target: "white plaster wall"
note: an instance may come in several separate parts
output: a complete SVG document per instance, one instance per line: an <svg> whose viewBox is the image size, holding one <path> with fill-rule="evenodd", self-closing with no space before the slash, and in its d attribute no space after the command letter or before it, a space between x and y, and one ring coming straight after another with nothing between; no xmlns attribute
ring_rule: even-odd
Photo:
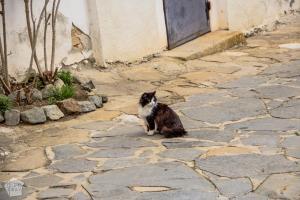
<svg viewBox="0 0 300 200"><path fill-rule="evenodd" d="M167 41L165 24L163 6L162 0L97 0L100 19L100 27L103 53L105 60L109 62L114 61L133 61L141 58L161 51L167 47Z"/></svg>
<svg viewBox="0 0 300 200"><path fill-rule="evenodd" d="M249 1L241 0L227 0L228 20L228 26L230 30L246 31L254 27L262 25L267 24L274 21L284 14L284 11L288 11L292 9L300 9L300 0L253 0Z"/></svg>
<svg viewBox="0 0 300 200"><path fill-rule="evenodd" d="M88 1L90 0L61 0L60 10L63 15L67 17L73 23L85 33L89 35L90 33L89 14L88 5Z"/></svg>
<svg viewBox="0 0 300 200"><path fill-rule="evenodd" d="M225 30L228 29L228 17L227 4L227 0L210 0L211 5L210 16L210 23L211 31L221 30Z"/></svg>
<svg viewBox="0 0 300 200"><path fill-rule="evenodd" d="M10 74L20 78L28 68L30 60L31 52L26 24L24 2L21 0L8 0L6 4L7 32L8 54L9 52L8 61ZM62 0L57 21L56 60L55 62L56 66L66 57L72 48L71 41L71 30L72 22L82 30L85 32L89 33L89 27L86 0ZM40 60L40 64L44 67L43 58L43 52L42 45L43 41L42 37L39 37L37 45L37 53ZM34 9L36 14L41 11L44 1L38 0L34 0ZM48 62L50 65L51 37L51 25L48 29ZM43 32L42 25L38 36L42 36ZM48 8L50 7L51 1Z"/></svg>

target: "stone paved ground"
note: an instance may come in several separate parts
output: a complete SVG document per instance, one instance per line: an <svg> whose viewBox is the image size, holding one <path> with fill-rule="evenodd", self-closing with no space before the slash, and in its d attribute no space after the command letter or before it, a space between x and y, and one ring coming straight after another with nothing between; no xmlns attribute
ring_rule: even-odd
<svg viewBox="0 0 300 200"><path fill-rule="evenodd" d="M108 95L110 100L104 109L66 121L36 126L26 126L15 128L0 127L0 145L11 152L1 165L0 180L4 182L13 177L17 178L25 183L23 199L99 199L103 200L132 199L191 200L222 199L254 200L273 199L300 199L300 49L279 48L280 44L300 42L300 16L296 15L286 19L275 31L249 38L247 45L196 60L184 61L162 57L158 57L140 64L131 64L130 68L122 66L100 72L92 69L77 72L83 76L93 78L99 91ZM142 91L158 90L159 99L163 102L169 103L180 115L189 135L183 138L165 139L158 135L151 137L146 136L140 121L136 116L137 100ZM0 187L0 199L8 199L3 188Z"/></svg>

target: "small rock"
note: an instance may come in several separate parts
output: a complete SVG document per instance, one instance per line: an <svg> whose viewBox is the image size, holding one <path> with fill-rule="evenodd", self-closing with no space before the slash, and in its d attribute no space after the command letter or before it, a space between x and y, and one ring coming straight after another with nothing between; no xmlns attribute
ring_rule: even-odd
<svg viewBox="0 0 300 200"><path fill-rule="evenodd" d="M80 105L80 111L83 113L94 111L96 110L96 106L92 103L88 101L80 101L81 102L78 102L79 107Z"/></svg>
<svg viewBox="0 0 300 200"><path fill-rule="evenodd" d="M102 96L102 101L103 103L107 103L108 101L108 97L106 96Z"/></svg>
<svg viewBox="0 0 300 200"><path fill-rule="evenodd" d="M58 102L57 103L58 107L66 114L70 114L79 113L81 112L81 106L79 106L78 102L76 100L72 99L68 99Z"/></svg>
<svg viewBox="0 0 300 200"><path fill-rule="evenodd" d="M43 99L46 99L51 96L51 94L54 88L55 88L53 84L48 84L50 85L46 85L44 89L41 90Z"/></svg>
<svg viewBox="0 0 300 200"><path fill-rule="evenodd" d="M3 117L2 113L0 113L0 123L4 121L4 115Z"/></svg>
<svg viewBox="0 0 300 200"><path fill-rule="evenodd" d="M42 100L43 99L43 95L42 92L35 88L32 90L32 100L36 101L37 100Z"/></svg>
<svg viewBox="0 0 300 200"><path fill-rule="evenodd" d="M44 111L48 119L49 118L51 120L59 120L59 119L64 117L64 115L60 109L59 109L57 105L50 105L46 106L42 107L42 108Z"/></svg>
<svg viewBox="0 0 300 200"><path fill-rule="evenodd" d="M31 109L23 112L21 114L21 118L23 122L26 122L32 124L37 124L46 122L46 116L43 109L41 108L35 107Z"/></svg>
<svg viewBox="0 0 300 200"><path fill-rule="evenodd" d="M57 79L54 83L54 87L60 89L64 86L64 82L60 79Z"/></svg>
<svg viewBox="0 0 300 200"><path fill-rule="evenodd" d="M102 98L98 96L94 95L95 96L89 96L88 98L90 102L94 103L97 108L99 108L103 107Z"/></svg>
<svg viewBox="0 0 300 200"><path fill-rule="evenodd" d="M5 120L5 124L9 126L15 126L19 124L20 122L20 111L13 109L14 110L9 110L5 112L4 116Z"/></svg>
<svg viewBox="0 0 300 200"><path fill-rule="evenodd" d="M95 86L91 80L82 84L81 85L83 89L90 92L91 91L93 90L91 89L95 89Z"/></svg>

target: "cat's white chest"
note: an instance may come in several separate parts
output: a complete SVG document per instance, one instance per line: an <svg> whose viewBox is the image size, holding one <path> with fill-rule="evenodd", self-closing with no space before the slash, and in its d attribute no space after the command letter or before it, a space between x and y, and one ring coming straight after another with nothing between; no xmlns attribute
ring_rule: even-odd
<svg viewBox="0 0 300 200"><path fill-rule="evenodd" d="M146 116L147 118L150 114L151 115L153 107L149 105L147 105L143 107L141 106L139 106L138 110L139 116L141 119L146 120Z"/></svg>

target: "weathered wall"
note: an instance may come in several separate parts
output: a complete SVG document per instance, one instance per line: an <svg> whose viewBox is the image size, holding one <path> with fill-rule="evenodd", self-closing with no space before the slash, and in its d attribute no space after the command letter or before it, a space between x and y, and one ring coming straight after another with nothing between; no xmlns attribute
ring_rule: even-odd
<svg viewBox="0 0 300 200"><path fill-rule="evenodd" d="M228 17L227 4L227 0L210 0L211 4L210 17L210 21L211 31L222 30L228 29Z"/></svg>
<svg viewBox="0 0 300 200"><path fill-rule="evenodd" d="M24 73L28 67L30 62L31 51L26 24L24 2L21 0L10 0L6 2L7 22L7 40L9 57L8 55L9 73L20 78ZM68 54L72 47L71 34L72 22L82 30L88 32L89 32L89 27L86 0L62 0L57 20L56 61L57 66ZM42 37L43 31L42 25L41 27L37 47L37 53L39 56L41 65L43 66L43 50L42 45L43 41ZM51 40L51 25L48 28L48 38L47 42L48 52L48 62L50 62ZM43 1L34 0L34 9L36 14L41 11ZM50 7L51 1L48 8Z"/></svg>
<svg viewBox="0 0 300 200"><path fill-rule="evenodd" d="M249 1L241 0L227 0L228 20L228 26L230 30L246 31L254 27L270 23L274 21L280 17L286 11L293 9L300 9L300 0L253 0Z"/></svg>
<svg viewBox="0 0 300 200"><path fill-rule="evenodd" d="M91 39L94 55L99 65L105 65L105 61L109 62L120 61L128 62L138 60L144 57L156 53L158 53L167 48L167 38L163 7L163 0L62 0L59 12L57 27L57 35L56 66L63 61L68 64L84 55L83 54L72 51L72 43L74 46L74 38L71 37L72 23L78 28L77 34L81 32L84 34L76 38L77 41L81 37ZM268 23L275 20L286 11L300 8L300 0L253 0L249 1L241 0L211 0L210 22L212 31L222 29L246 31L254 27ZM7 15L7 25L9 64L9 70L12 75L22 75L29 65L30 57L31 53L26 25L24 9L24 4L22 0L8 0L6 5ZM39 37L37 49L41 64L43 66L43 60L42 37ZM44 1L34 0L34 4L35 11L40 11ZM50 43L51 39L50 34L51 29L49 25L48 44L48 58L50 55Z"/></svg>
<svg viewBox="0 0 300 200"><path fill-rule="evenodd" d="M100 28L102 40L102 46L104 57L106 61L133 61L141 58L145 56L160 52L161 51L166 48L167 44L166 32L162 0L108 0L97 0L100 19Z"/></svg>

